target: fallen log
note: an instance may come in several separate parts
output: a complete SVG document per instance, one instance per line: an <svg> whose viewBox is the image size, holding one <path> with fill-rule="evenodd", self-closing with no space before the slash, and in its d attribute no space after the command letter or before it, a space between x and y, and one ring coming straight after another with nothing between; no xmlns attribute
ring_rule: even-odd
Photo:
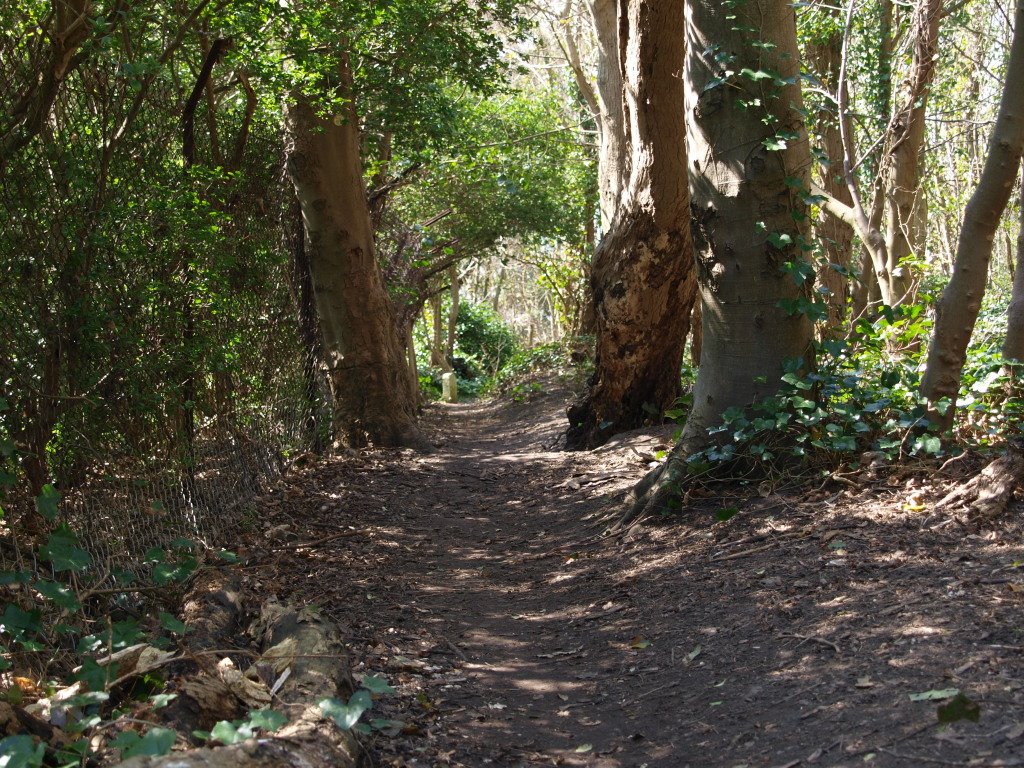
<svg viewBox="0 0 1024 768"><path fill-rule="evenodd" d="M229 746L200 748L176 752L160 757L136 757L119 764L124 768L260 768L301 765L311 768L352 768L360 763L359 744L350 732L341 730L323 715L318 704L325 698L351 695L354 687L349 675L347 654L334 625L310 609L298 610L272 601L263 606L260 617L249 631L260 641L263 655L242 676L253 686L236 687L236 674L220 674L221 688L209 680L206 684L220 696L228 696L224 688L241 703L262 685L272 698L274 709L287 715L290 722L276 732Z"/></svg>
<svg viewBox="0 0 1024 768"><path fill-rule="evenodd" d="M936 510L941 511L966 512L968 518L975 521L991 521L1005 512L1016 489L1024 484L1024 441L1014 441L1009 444L1005 453L988 464L977 476L949 492L936 506Z"/></svg>

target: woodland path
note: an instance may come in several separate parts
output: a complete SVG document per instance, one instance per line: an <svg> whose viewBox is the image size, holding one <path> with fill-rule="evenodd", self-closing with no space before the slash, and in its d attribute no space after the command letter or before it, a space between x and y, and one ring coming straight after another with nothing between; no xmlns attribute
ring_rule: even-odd
<svg viewBox="0 0 1024 768"><path fill-rule="evenodd" d="M436 453L370 452L323 462L290 474L282 488L265 498L246 576L251 589L315 605L345 628L355 674L383 674L398 690L376 702L372 716L403 722L402 732L365 738L374 766L592 766L596 768L712 766L809 766L1024 765L1024 558L1019 511L1000 529L971 533L953 526L922 532L922 512L904 508L908 492L926 503L944 490L926 485L934 470L856 480L858 488L835 483L811 493L702 499L675 525L639 527L623 538L601 539L602 518L620 508L623 493L644 473L652 450L672 438L665 429L631 433L594 453L563 453L556 448L564 422L565 394L544 394L527 403L481 402L430 406L424 421L437 437ZM981 721L938 726L935 701L910 701L909 694L957 687L981 706ZM734 506L741 512L725 523L713 513Z"/></svg>

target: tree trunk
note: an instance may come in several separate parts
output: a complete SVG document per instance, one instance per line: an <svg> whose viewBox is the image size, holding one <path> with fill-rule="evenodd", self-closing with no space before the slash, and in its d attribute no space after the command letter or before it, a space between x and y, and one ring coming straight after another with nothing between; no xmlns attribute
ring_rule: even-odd
<svg viewBox="0 0 1024 768"><path fill-rule="evenodd" d="M848 300L850 296L850 279L831 265L847 270L852 262L853 231L843 222L830 215L816 223L816 234L823 247L827 264L820 266L817 272L818 280L829 291L827 299L828 313L825 335L834 338L842 335ZM829 194L844 204L852 207L852 196L844 181L842 171L843 147L836 114L823 107L816 116L816 130L829 163L821 168L821 186ZM834 91L839 80L843 38L843 31L836 31L827 38L810 44L808 53L815 66L818 76L823 79L827 88ZM839 8L828 11L833 15L838 15Z"/></svg>
<svg viewBox="0 0 1024 768"><path fill-rule="evenodd" d="M415 321L415 315L406 323L404 336L405 340L405 351L407 360L408 372L410 379L410 387L413 389L415 405L418 410L421 404L418 367L413 330Z"/></svg>
<svg viewBox="0 0 1024 768"><path fill-rule="evenodd" d="M920 257L923 244L917 225L920 207L926 204L921 186L921 154L924 142L926 107L934 76L937 56L939 25L943 9L943 0L919 0L914 11L913 44L914 48L911 80L902 110L896 117L887 159L889 164L888 201L886 212L886 246L892 306L913 301L916 290L916 279L912 269L903 263L911 254Z"/></svg>
<svg viewBox="0 0 1024 768"><path fill-rule="evenodd" d="M684 12L684 0L628 1L619 22L619 60L623 62L624 104L623 121L627 128L631 152L629 181L610 228L598 246L593 262L592 283L597 331L595 371L589 392L583 401L569 409L568 448L588 448L603 444L612 434L638 427L673 404L680 392L680 368L695 291L692 239L690 233L684 133L684 84L681 77L686 45L678 31Z"/></svg>
<svg viewBox="0 0 1024 768"><path fill-rule="evenodd" d="M782 269L786 263L799 264L809 228L799 188L809 186L810 149L800 113L802 107L794 9L787 0L727 5L714 0L693 0L687 5L686 33L687 139L698 275L702 304L703 344L692 409L680 441L663 467L649 474L634 490L631 509L620 524L675 505L687 455L710 441L707 432L730 406L744 408L778 389L787 359L811 360L813 327L806 313L788 314L779 304L809 296L810 280L799 285ZM732 72L777 72L772 82L786 84L763 86L764 80L723 72L723 60ZM750 108L752 96L761 100L762 108ZM754 38L744 29L757 29Z"/></svg>
<svg viewBox="0 0 1024 768"><path fill-rule="evenodd" d="M932 418L948 426L952 421L956 397L969 343L984 295L995 234L1014 186L1024 149L1024 89L1020 85L1024 77L1024 0L1017 0L1015 8L1016 23L998 115L990 140L987 158L977 187L966 207L951 278L937 306L933 337L920 389L932 404L948 397L951 403L944 414L933 414Z"/></svg>
<svg viewBox="0 0 1024 768"><path fill-rule="evenodd" d="M442 315L442 300L440 292L436 292L430 297L431 321L431 365L444 371L452 370L450 361L445 352L444 323Z"/></svg>
<svg viewBox="0 0 1024 768"><path fill-rule="evenodd" d="M628 175L628 151L624 115L622 69L624 63L620 61L618 0L591 0L590 7L594 22L598 47L597 96L600 112L598 123L600 138L598 165L599 194L602 233L606 235L612 224Z"/></svg>
<svg viewBox="0 0 1024 768"><path fill-rule="evenodd" d="M286 111L289 147L286 166L299 198L305 224L310 265L332 391L335 437L347 447L425 445L415 422L415 401L392 308L377 261L360 156L360 138L354 102L350 100L342 119L326 120L317 115L315 107L304 94L294 92ZM347 60L339 64L342 85L352 85Z"/></svg>
<svg viewBox="0 0 1024 768"><path fill-rule="evenodd" d="M459 311L460 295L460 280L457 263L449 266L450 296L450 302L445 350L446 356L449 361L453 359L455 349L457 333L457 323Z"/></svg>
<svg viewBox="0 0 1024 768"><path fill-rule="evenodd" d="M321 346L318 341L318 333L313 284L305 238L305 230L300 203L296 199L294 207L294 215L292 253L292 271L293 293L297 309L299 340L302 346L304 407L303 424L308 447L315 453L322 453L324 445L318 420L320 408L320 388L318 380L318 369L321 356Z"/></svg>
<svg viewBox="0 0 1024 768"><path fill-rule="evenodd" d="M1013 271L1013 281L1012 296L1007 315L1007 333L1003 349L1003 359L1024 362L1024 192L1022 192L1020 204L1020 229L1017 242L1017 260L1016 267ZM1024 179L1021 186L1024 188Z"/></svg>

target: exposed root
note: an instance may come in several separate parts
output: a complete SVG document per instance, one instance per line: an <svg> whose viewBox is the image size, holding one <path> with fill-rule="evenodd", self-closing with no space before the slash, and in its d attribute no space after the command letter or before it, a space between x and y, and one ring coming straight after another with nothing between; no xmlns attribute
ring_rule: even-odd
<svg viewBox="0 0 1024 768"><path fill-rule="evenodd" d="M629 529L651 516L670 513L679 509L682 496L682 485L687 475L684 458L687 454L682 451L681 444L674 449L665 463L647 473L628 494L626 498L626 512L607 530L608 534L615 534Z"/></svg>
<svg viewBox="0 0 1024 768"><path fill-rule="evenodd" d="M1006 452L1002 456L988 464L983 471L966 483L957 487L945 496L936 506L937 511L959 512L965 513L969 519L976 521L990 521L1004 513L1016 489L1024 484L1024 441L1016 441L1009 444Z"/></svg>

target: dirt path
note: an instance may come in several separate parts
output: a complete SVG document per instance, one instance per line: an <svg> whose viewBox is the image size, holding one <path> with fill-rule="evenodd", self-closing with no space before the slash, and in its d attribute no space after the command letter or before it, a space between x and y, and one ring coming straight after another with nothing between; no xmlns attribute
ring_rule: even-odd
<svg viewBox="0 0 1024 768"><path fill-rule="evenodd" d="M922 511L904 509L904 500L922 480L884 477L860 489L828 485L815 495L707 499L680 524L637 529L624 540L600 539L601 517L617 509L623 492L645 471L653 447L670 440L670 432L634 433L597 452L569 454L553 450L563 426L564 398L549 394L525 404L478 403L430 407L426 422L443 441L436 453L380 452L327 462L291 476L287 487L267 500L254 549L247 575L255 589L315 604L346 628L356 673L384 674L398 691L377 701L373 716L403 723L367 739L375 764L400 766L573 765L598 767L1024 765L1024 556L1020 526L970 535L954 527L921 532ZM980 721L938 725L935 701L912 701L909 695L957 688L982 707ZM714 513L735 506L742 511L727 522L717 522ZM925 487L924 502L942 491Z"/></svg>

